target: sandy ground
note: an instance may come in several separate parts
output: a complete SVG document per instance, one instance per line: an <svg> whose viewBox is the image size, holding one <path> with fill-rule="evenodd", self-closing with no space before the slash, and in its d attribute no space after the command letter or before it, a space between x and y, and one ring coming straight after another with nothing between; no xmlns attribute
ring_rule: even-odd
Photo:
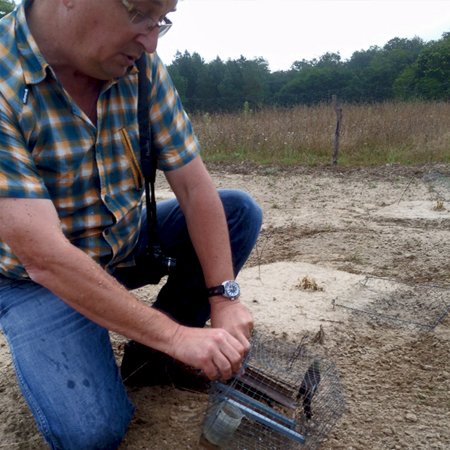
<svg viewBox="0 0 450 450"><path fill-rule="evenodd" d="M253 312L258 330L279 339L300 340L304 335L317 333L321 326L324 332L323 352L337 367L346 401L345 413L321 446L325 449L450 449L450 320L446 313L450 307L450 167L445 165L409 168L390 166L374 169L345 170L337 168L283 170L274 168L254 169L244 165L231 168L224 176L213 166L212 173L219 187L240 188L252 194L263 208L265 217L263 231L253 254L239 277L244 293L242 300ZM154 387L130 391L130 395L137 407L137 414L121 449L197 449L207 395L168 387ZM0 335L0 449L45 449L15 382L13 368L5 342ZM156 291L149 288L135 292L145 301L152 301ZM123 338L113 335L112 339L119 359ZM312 281L317 289L304 289L304 279ZM161 196L171 195L162 184L159 190Z"/></svg>

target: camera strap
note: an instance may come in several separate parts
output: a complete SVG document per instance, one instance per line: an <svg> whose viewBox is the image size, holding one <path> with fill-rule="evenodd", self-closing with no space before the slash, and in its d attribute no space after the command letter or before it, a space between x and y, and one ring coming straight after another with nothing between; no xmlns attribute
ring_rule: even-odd
<svg viewBox="0 0 450 450"><path fill-rule="evenodd" d="M156 168L157 164L157 156L155 151L152 152L153 137L149 119L150 113L150 102L151 84L149 79L146 74L147 68L146 53L143 53L141 57L135 62L138 69L138 112L139 134L141 168L144 179L146 208L147 214L147 222L148 242L147 249L159 244L159 239L157 231L156 202L155 193Z"/></svg>

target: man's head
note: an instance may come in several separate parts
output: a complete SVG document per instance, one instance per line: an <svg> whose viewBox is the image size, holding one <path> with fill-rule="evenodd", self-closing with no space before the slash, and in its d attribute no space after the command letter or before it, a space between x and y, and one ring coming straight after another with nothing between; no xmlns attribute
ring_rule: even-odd
<svg viewBox="0 0 450 450"><path fill-rule="evenodd" d="M170 20L167 22L167 14L175 10L178 0L41 0L33 3L30 22L32 31L37 38L38 44L52 65L59 66L98 79L107 80L124 75L127 70L144 51L151 53L156 50L160 30L165 32L170 26ZM33 10L40 10L41 14L33 14ZM50 24L55 24L52 28L46 31Z"/></svg>

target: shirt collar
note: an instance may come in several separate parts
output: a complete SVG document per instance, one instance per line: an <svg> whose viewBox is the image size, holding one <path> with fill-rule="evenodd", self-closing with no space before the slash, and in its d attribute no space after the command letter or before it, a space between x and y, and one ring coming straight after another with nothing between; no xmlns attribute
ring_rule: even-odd
<svg viewBox="0 0 450 450"><path fill-rule="evenodd" d="M31 33L26 20L25 10L31 5L33 0L26 0L19 5L18 7L16 15L16 32L17 46L19 53L21 56L21 63L26 84L36 84L42 81L46 78L49 65L41 53Z"/></svg>

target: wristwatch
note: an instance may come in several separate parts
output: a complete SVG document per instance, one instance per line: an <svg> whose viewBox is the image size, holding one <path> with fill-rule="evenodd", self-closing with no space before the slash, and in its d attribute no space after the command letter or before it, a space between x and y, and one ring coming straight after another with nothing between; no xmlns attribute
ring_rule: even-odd
<svg viewBox="0 0 450 450"><path fill-rule="evenodd" d="M240 289L239 285L236 281L232 280L226 280L221 285L213 287L207 289L207 293L208 297L215 296L222 296L227 298L231 300L235 300L239 297L240 293Z"/></svg>

